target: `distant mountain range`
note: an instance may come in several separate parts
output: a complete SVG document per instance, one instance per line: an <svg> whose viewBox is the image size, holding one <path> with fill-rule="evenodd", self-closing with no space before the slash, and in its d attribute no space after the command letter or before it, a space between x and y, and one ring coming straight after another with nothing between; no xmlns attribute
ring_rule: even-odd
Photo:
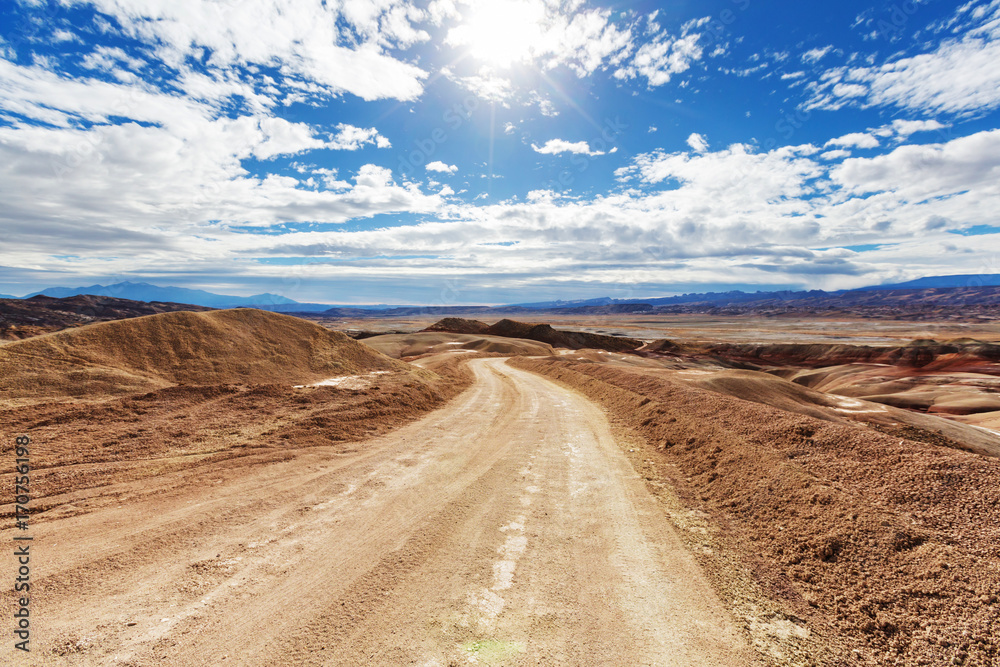
<svg viewBox="0 0 1000 667"><path fill-rule="evenodd" d="M251 307L280 312L296 311L300 312L321 311L331 308L331 304L319 304L301 303L279 295L266 293L245 297L217 294L202 290L174 287L162 287L143 282L134 282L126 281L107 286L98 284L77 288L55 287L49 288L26 295L25 299L40 295L56 298L62 298L83 295L91 295L147 302L180 303L221 309L239 307ZM19 298L10 296L0 298Z"/></svg>
<svg viewBox="0 0 1000 667"><path fill-rule="evenodd" d="M97 284L89 286L72 288L58 287L49 288L27 295L25 299L38 295L61 298L85 294L150 302L165 302L182 303L219 308L239 306L269 306L295 304L293 300L277 295L267 293L244 297L215 294L202 290L174 287L161 287L147 283L137 283L128 281L106 286Z"/></svg>
<svg viewBox="0 0 1000 667"><path fill-rule="evenodd" d="M724 292L690 293L676 296L639 299L617 299L606 297L578 300L564 300L511 304L496 307L478 306L454 306L450 307L375 305L343 305L299 302L276 294L266 293L245 297L217 294L202 290L174 287L162 287L143 282L123 282L105 286L100 284L76 288L52 287L21 297L0 294L0 298L28 298L38 295L60 298L82 295L92 295L147 302L179 303L217 308L251 307L277 312L298 312L321 313L334 317L349 317L370 314L386 315L483 313L490 312L522 313L531 311L612 313L695 305L699 307L729 307L760 302L783 303L829 302L842 297L853 303L857 303L862 293L904 290L920 290L1000 287L1000 274L974 275L962 275L926 277L906 282L827 292L822 290L747 292L736 290Z"/></svg>

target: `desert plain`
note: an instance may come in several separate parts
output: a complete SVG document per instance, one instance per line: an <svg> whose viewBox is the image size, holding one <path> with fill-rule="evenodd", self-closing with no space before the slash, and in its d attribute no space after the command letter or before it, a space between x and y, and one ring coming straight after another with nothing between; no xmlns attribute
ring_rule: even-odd
<svg viewBox="0 0 1000 667"><path fill-rule="evenodd" d="M251 310L162 310L23 329L0 346L0 416L5 442L30 437L31 654L2 647L4 665L995 665L1000 663L1000 393L1000 325L983 322L787 317L619 314L490 320L417 316L372 319L291 316ZM5 545L24 533L14 526L16 503L2 497ZM2 613L10 628L18 594L4 589Z"/></svg>

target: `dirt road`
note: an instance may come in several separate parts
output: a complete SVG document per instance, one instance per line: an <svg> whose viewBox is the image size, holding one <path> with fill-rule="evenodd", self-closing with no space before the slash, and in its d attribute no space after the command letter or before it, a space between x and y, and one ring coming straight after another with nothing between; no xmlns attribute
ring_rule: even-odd
<svg viewBox="0 0 1000 667"><path fill-rule="evenodd" d="M506 366L502 359L472 360L475 385L443 409L345 456L311 447L289 461L220 472L200 479L168 480L156 495L35 526L32 560L32 655L16 655L6 629L0 662L13 655L17 664L126 665L448 665L452 664L557 665L744 665L753 659L708 584L613 439L603 412L585 398L535 375ZM3 599L5 624L14 603L9 593Z"/></svg>

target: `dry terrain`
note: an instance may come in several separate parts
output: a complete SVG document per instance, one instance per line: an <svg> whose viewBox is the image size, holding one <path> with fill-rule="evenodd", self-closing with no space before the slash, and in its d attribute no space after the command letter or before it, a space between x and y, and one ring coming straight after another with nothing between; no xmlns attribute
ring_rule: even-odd
<svg viewBox="0 0 1000 667"><path fill-rule="evenodd" d="M32 652L29 657L0 646L0 661L29 665L362 665L675 665L996 665L1000 659L994 628L1000 625L1000 440L993 386L1000 373L990 341L1000 338L987 324L677 317L645 319L637 315L552 319L552 326L511 321L380 321L384 333L357 340L300 318L241 309L199 313L175 312L85 326L0 345L0 417L7 437L32 436ZM3 541L11 544L13 504L3 504ZM0 611L8 619L17 601L8 589Z"/></svg>
<svg viewBox="0 0 1000 667"><path fill-rule="evenodd" d="M756 663L752 650L616 442L601 410L582 396L496 359L471 361L475 380L470 390L430 416L349 452L340 447L285 448L282 456L161 474L141 482L119 482L103 493L116 501L77 515L38 516L34 533L38 576L32 609L38 641L32 664L408 664L566 664L735 665Z"/></svg>
<svg viewBox="0 0 1000 667"><path fill-rule="evenodd" d="M867 319L848 316L770 317L752 314L734 316L701 314L623 314L608 316L541 314L518 314L514 319L545 322L558 329L625 336L643 340L668 339L705 342L725 342L737 344L792 343L847 343L881 345L905 343L915 339L949 340L959 338L970 338L991 342L1000 342L1000 322L992 321L972 322L892 320ZM359 317L332 317L304 314L306 318L338 331L383 333L396 332L412 332L424 329L441 320L440 316L430 315L389 318ZM483 316L473 314L467 317L479 319ZM496 320L487 318L486 323L492 323Z"/></svg>
<svg viewBox="0 0 1000 667"><path fill-rule="evenodd" d="M995 664L1000 655L994 628L1000 623L1000 524L1000 459L957 449L955 443L911 427L873 427L838 418L834 407L808 415L767 405L788 397L752 384L744 388L747 400L697 386L706 370L652 372L608 364L521 359L514 365L545 374L601 403L624 429L633 431L646 448L647 479L654 486L665 485L682 498L685 510L702 519L691 522L692 544L702 544L704 566L724 571L719 583L737 616L757 606L726 570L727 554L733 554L751 582L811 631L840 642L838 661L883 665ZM840 411L869 409L860 401Z"/></svg>
<svg viewBox="0 0 1000 667"><path fill-rule="evenodd" d="M38 295L28 299L0 299L0 340L17 340L76 326L166 312L183 311L200 312L212 310L209 308L185 304L158 302L150 303L118 298L89 295L59 298Z"/></svg>

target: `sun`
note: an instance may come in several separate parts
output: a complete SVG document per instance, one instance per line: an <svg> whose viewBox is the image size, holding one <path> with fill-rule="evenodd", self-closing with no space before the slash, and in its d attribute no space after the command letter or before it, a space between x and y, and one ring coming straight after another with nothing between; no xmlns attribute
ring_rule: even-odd
<svg viewBox="0 0 1000 667"><path fill-rule="evenodd" d="M538 0L482 0L471 3L462 23L449 32L448 41L455 46L465 46L472 57L494 67L508 67L516 62L529 58L542 37L542 24L545 14L544 4Z"/></svg>

